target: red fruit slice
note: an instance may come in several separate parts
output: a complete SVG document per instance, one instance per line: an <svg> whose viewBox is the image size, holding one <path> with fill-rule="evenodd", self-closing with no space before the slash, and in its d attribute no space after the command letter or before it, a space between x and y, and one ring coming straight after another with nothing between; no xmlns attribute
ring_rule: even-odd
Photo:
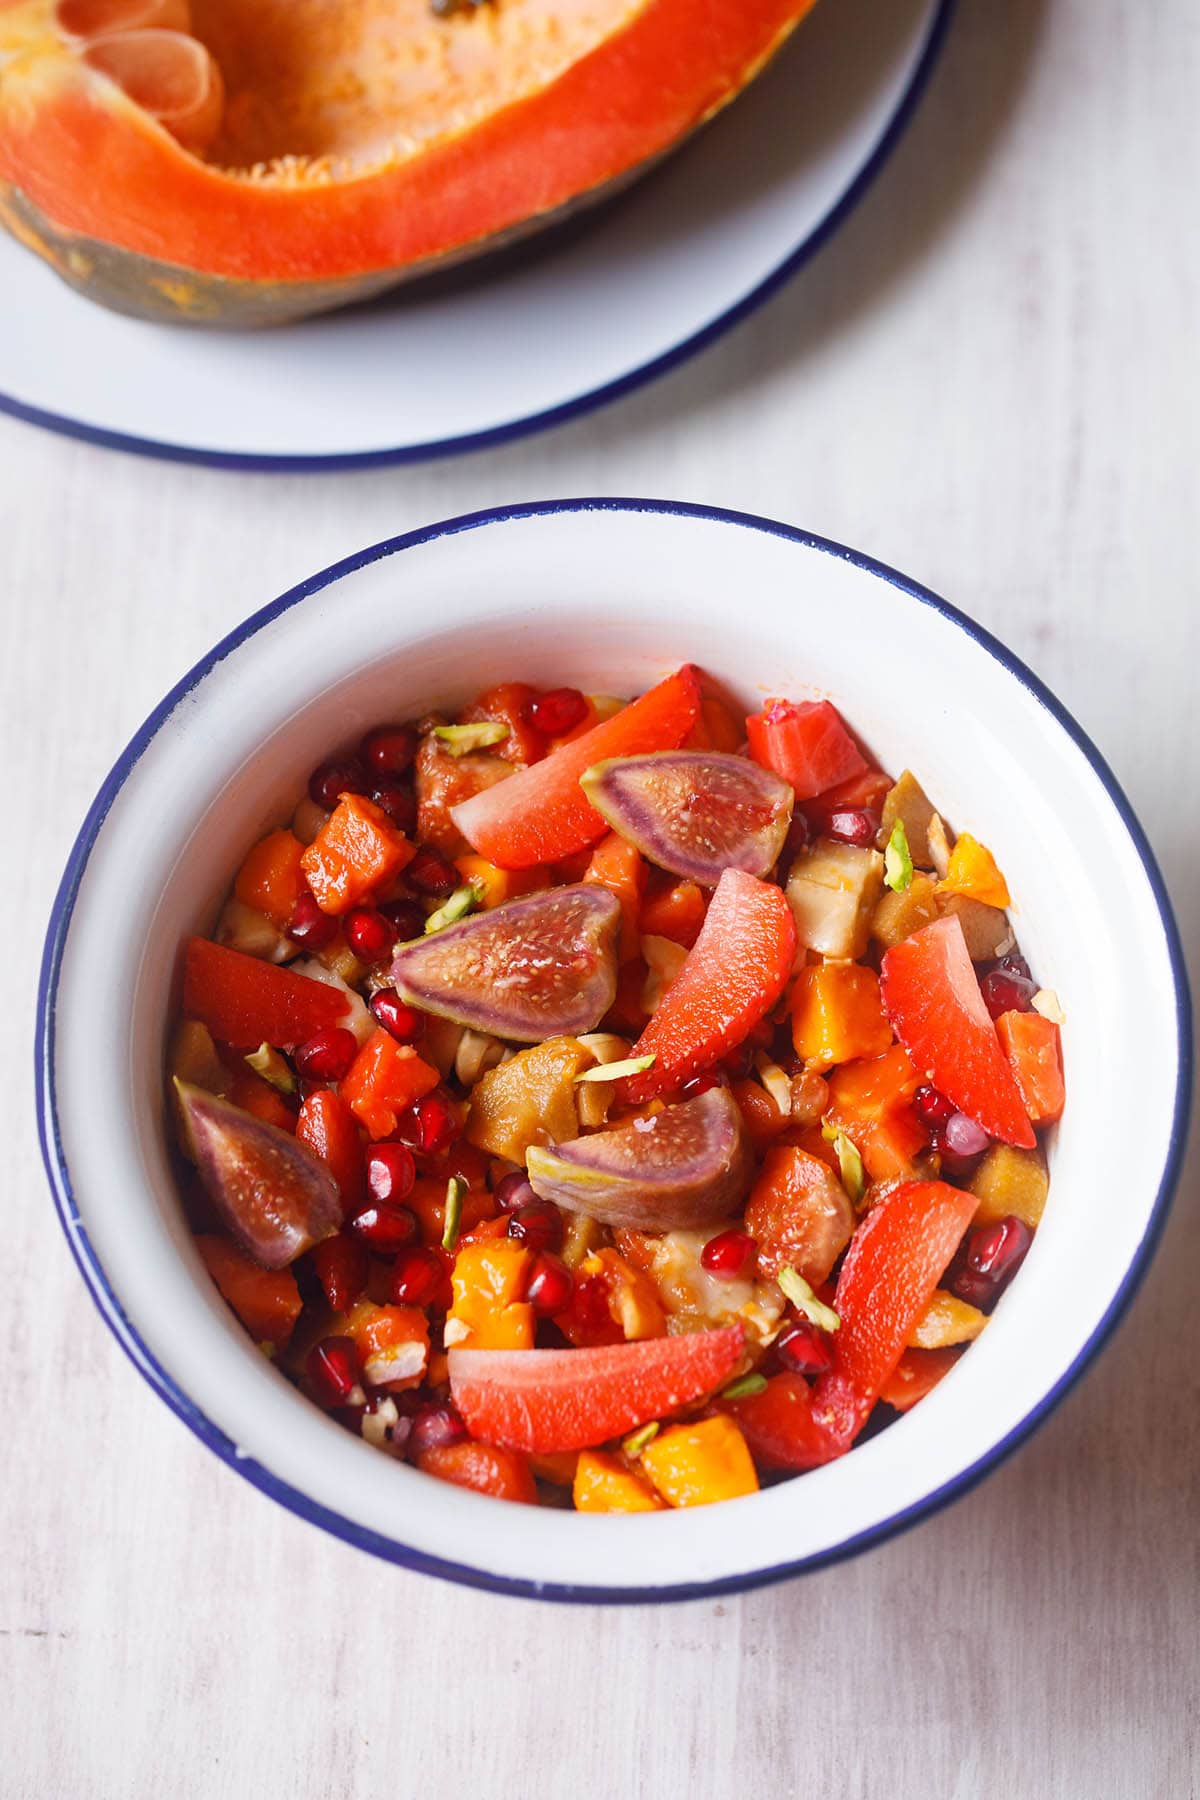
<svg viewBox="0 0 1200 1800"><path fill-rule="evenodd" d="M183 1015L206 1025L213 1037L239 1050L255 1050L264 1042L279 1048L290 1048L343 1021L348 1003L343 991L249 955L194 936L185 948Z"/></svg>
<svg viewBox="0 0 1200 1800"><path fill-rule="evenodd" d="M739 1045L777 1001L791 973L797 944L793 915L782 890L738 870L726 870L716 888L702 928L679 973L642 1034L632 1054L637 1057L654 1054L655 1065L621 1083L622 1097L636 1103L675 1089Z"/></svg>
<svg viewBox="0 0 1200 1800"><path fill-rule="evenodd" d="M867 769L867 764L847 730L837 709L828 701L801 703L772 699L761 714L747 718L747 732L751 757L773 771L792 786L797 803L814 798Z"/></svg>
<svg viewBox="0 0 1200 1800"><path fill-rule="evenodd" d="M725 868L738 868L761 878L769 873L781 851L792 816L792 794L786 782L744 757L692 749L607 760L586 771L582 786L594 806L624 839L659 867L708 887L716 884Z"/></svg>
<svg viewBox="0 0 1200 1800"><path fill-rule="evenodd" d="M452 1397L473 1434L493 1443L535 1454L592 1448L712 1393L730 1377L742 1352L743 1332L740 1324L719 1329L580 1350L489 1351L452 1350L448 1356Z"/></svg>
<svg viewBox="0 0 1200 1800"><path fill-rule="evenodd" d="M880 967L883 1003L895 1032L917 1068L963 1112L976 1121L989 1135L1019 1147L1032 1148L1037 1142L1019 1090L979 986L958 917L951 915L920 929L887 952Z"/></svg>
<svg viewBox="0 0 1200 1800"><path fill-rule="evenodd" d="M619 712L507 780L452 807L450 817L475 850L502 868L521 869L561 860L598 840L608 828L580 788L580 777L595 763L610 758L676 748L685 738L700 712L701 696L697 669L687 664Z"/></svg>
<svg viewBox="0 0 1200 1800"><path fill-rule="evenodd" d="M811 1384L802 1376L785 1372L769 1379L765 1388L742 1399L722 1403L741 1429L756 1465L762 1470L786 1470L796 1472L814 1468L842 1453L845 1447L813 1416Z"/></svg>
<svg viewBox="0 0 1200 1800"><path fill-rule="evenodd" d="M939 1181L905 1183L872 1209L853 1237L839 1274L834 1305L842 1324L833 1338L834 1368L815 1382L812 1399L814 1418L845 1449L863 1427L881 1391L898 1364L915 1327L964 1234L978 1204L975 1196Z"/></svg>

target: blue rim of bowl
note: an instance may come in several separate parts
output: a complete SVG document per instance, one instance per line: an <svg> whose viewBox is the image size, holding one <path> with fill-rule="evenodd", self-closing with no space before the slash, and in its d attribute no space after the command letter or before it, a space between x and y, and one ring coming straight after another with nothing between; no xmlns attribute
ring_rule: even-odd
<svg viewBox="0 0 1200 1800"><path fill-rule="evenodd" d="M206 1446L251 1483L292 1512L356 1547L410 1569L507 1595L596 1604L633 1604L696 1599L749 1590L837 1563L913 1527L974 1486L1027 1438L1081 1376L1133 1298L1163 1230L1187 1139L1192 1083L1192 1030L1188 978L1178 927L1157 861L1118 781L1083 729L1033 672L986 629L946 601L883 563L830 540L760 516L695 503L622 497L587 497L507 505L455 517L376 544L321 571L244 620L181 679L135 733L102 784L75 841L52 908L39 976L35 1050L37 1117L43 1158L63 1232L94 1302L118 1342L157 1394ZM745 1574L655 1588L615 1589L600 1586L533 1582L432 1556L366 1528L315 1502L243 1452L203 1413L158 1362L123 1309L89 1240L77 1208L58 1126L54 1057L56 996L61 964L82 876L108 812L132 770L168 718L222 660L281 614L368 564L446 536L525 518L593 512L645 513L706 520L761 532L846 561L949 620L1005 668L1056 721L1084 756L1106 792L1136 849L1159 913L1174 982L1179 1063L1171 1130L1156 1195L1143 1238L1104 1316L1067 1371L1015 1428L973 1465L914 1505L822 1552Z"/></svg>
<svg viewBox="0 0 1200 1800"><path fill-rule="evenodd" d="M97 446L158 459L220 469L265 473L320 473L432 461L494 448L563 425L619 400L693 358L758 310L812 258L848 217L890 157L917 108L942 49L958 0L940 0L910 81L884 131L855 176L827 214L781 263L736 303L669 350L605 384L552 407L499 425L443 439L376 450L322 454L274 454L199 449L91 425L0 393L0 413Z"/></svg>

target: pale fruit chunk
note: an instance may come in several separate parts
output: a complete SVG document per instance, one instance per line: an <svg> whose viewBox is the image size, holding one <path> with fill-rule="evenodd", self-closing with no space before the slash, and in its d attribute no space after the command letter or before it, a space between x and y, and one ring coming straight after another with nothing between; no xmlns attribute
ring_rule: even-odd
<svg viewBox="0 0 1200 1800"><path fill-rule="evenodd" d="M532 1146L527 1155L528 1174L535 1193L571 1212L581 1212L610 1225L658 1231L701 1226L726 1218L744 1194L749 1179L750 1155L740 1111L727 1088L716 1086L693 1099L558 1146L553 1151Z"/></svg>
<svg viewBox="0 0 1200 1800"><path fill-rule="evenodd" d="M987 1316L980 1310L943 1289L937 1289L931 1297L909 1340L911 1347L929 1350L943 1348L972 1342L987 1325Z"/></svg>
<svg viewBox="0 0 1200 1800"><path fill-rule="evenodd" d="M910 855L916 868L928 870L934 867L928 836L935 810L916 778L906 768L884 797L881 818L881 839L886 843L898 822L903 825Z"/></svg>
<svg viewBox="0 0 1200 1800"><path fill-rule="evenodd" d="M993 960L1007 953L1015 945L1015 937L1006 913L1000 909L967 897L938 890L938 906L942 916L956 916L961 924L970 960L975 963Z"/></svg>
<svg viewBox="0 0 1200 1800"><path fill-rule="evenodd" d="M977 1225L994 1223L1012 1215L1033 1229L1041 1223L1049 1188L1049 1177L1044 1156L1040 1150L1019 1148L1002 1143L994 1143L987 1151L977 1167L968 1185L972 1193L979 1197L979 1205L973 1222Z"/></svg>
<svg viewBox="0 0 1200 1800"><path fill-rule="evenodd" d="M776 1283L749 1275L730 1277L713 1274L704 1268L700 1255L714 1230L710 1227L700 1230L677 1230L658 1235L624 1229L616 1231L616 1243L625 1259L652 1279L668 1317L668 1329L672 1334L740 1322L750 1345L765 1346L776 1334L784 1313L785 1301Z"/></svg>
<svg viewBox="0 0 1200 1800"><path fill-rule="evenodd" d="M883 887L884 857L874 850L821 839L795 859L785 891L794 916L799 944L828 957L858 959L866 949L872 914Z"/></svg>
<svg viewBox="0 0 1200 1800"><path fill-rule="evenodd" d="M610 759L586 770L580 781L591 804L621 836L657 866L704 886L715 886L725 869L735 868L760 878L769 874L783 846L792 815L793 797L790 786L769 770L743 757L714 752L681 750Z"/></svg>
<svg viewBox="0 0 1200 1800"><path fill-rule="evenodd" d="M391 980L405 1002L466 1027L505 1039L535 1044L551 1037L592 1031L614 1002L617 976L617 939L621 916L620 903L612 891L596 883L583 883L528 895L485 912L476 913L432 935L401 946L392 965Z"/></svg>
<svg viewBox="0 0 1200 1800"><path fill-rule="evenodd" d="M928 874L916 873L904 891L884 890L874 909L871 920L871 936L887 949L940 917L935 882Z"/></svg>
<svg viewBox="0 0 1200 1800"><path fill-rule="evenodd" d="M575 1076L595 1063L593 1053L575 1037L559 1036L522 1051L482 1075L472 1090L466 1137L479 1148L515 1164L522 1163L530 1146L575 1139L580 1129Z"/></svg>
<svg viewBox="0 0 1200 1800"><path fill-rule="evenodd" d="M260 1120L218 1096L177 1080L175 1086L188 1153L195 1163L206 1192L234 1239L264 1268L280 1269L341 1227L342 1214L337 1185L326 1166L291 1134Z"/></svg>

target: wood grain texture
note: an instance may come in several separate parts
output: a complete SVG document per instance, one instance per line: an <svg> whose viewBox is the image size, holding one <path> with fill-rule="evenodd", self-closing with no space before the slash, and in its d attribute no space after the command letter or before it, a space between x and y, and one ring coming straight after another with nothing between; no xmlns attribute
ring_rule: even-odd
<svg viewBox="0 0 1200 1800"><path fill-rule="evenodd" d="M805 1793L898 1800L1181 1800L1196 1793L1200 1480L1197 1163L1193 1156L1160 1257L1110 1351L1023 1453L949 1511L860 1560L765 1593L655 1612L555 1609L468 1593L384 1567L318 1534L228 1475L139 1383L94 1314L56 1228L35 1149L28 1045L42 924L72 836L103 771L167 685L234 620L337 555L428 519L511 498L604 491L692 497L774 514L864 547L981 616L1050 681L1109 755L1160 851L1193 957L1200 944L1194 781L1199 777L1200 255L1196 232L1200 15L1192 0L965 0L944 61L912 131L864 205L793 288L699 362L632 400L550 437L457 463L331 479L227 476L105 454L0 420L0 561L5 627L0 699L6 817L3 1071L8 1151L0 1392L6 1448L0 1517L0 1793L24 1797L314 1800L370 1793L507 1800L562 1783L591 1800ZM1155 1067L1131 1020L1130 1104Z"/></svg>

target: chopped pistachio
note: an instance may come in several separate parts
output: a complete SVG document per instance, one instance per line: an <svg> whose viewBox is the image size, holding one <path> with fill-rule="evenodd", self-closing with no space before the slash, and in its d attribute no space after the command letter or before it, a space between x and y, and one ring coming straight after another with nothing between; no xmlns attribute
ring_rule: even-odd
<svg viewBox="0 0 1200 1800"><path fill-rule="evenodd" d="M610 1082L643 1072L653 1067L656 1058L654 1053L639 1057L635 1057L605 1064L599 1064L578 1073L573 1078L576 1083L589 1082Z"/></svg>
<svg viewBox="0 0 1200 1800"><path fill-rule="evenodd" d="M509 735L509 727L502 722L486 720L467 724L436 726L433 734L444 746L450 755L456 758L475 751L492 747L504 741Z"/></svg>
<svg viewBox="0 0 1200 1800"><path fill-rule="evenodd" d="M297 1084L292 1069L280 1052L271 1045L264 1041L255 1052L245 1054L244 1059L248 1066L280 1092L289 1095L295 1093Z"/></svg>
<svg viewBox="0 0 1200 1800"><path fill-rule="evenodd" d="M621 1447L626 1455L632 1458L637 1458L659 1433L660 1424L656 1421L643 1426L623 1440Z"/></svg>
<svg viewBox="0 0 1200 1800"><path fill-rule="evenodd" d="M747 1397L764 1391L767 1386L767 1380L762 1374L755 1372L746 1375L734 1381L721 1391L721 1397L727 1400L733 1400Z"/></svg>
<svg viewBox="0 0 1200 1800"><path fill-rule="evenodd" d="M861 1155L857 1147L844 1130L830 1122L822 1123L822 1137L833 1146L838 1159L840 1176L845 1191L855 1205L862 1199L866 1185L864 1169Z"/></svg>
<svg viewBox="0 0 1200 1800"><path fill-rule="evenodd" d="M477 907L479 898L478 889L471 883L467 883L454 890L445 903L426 919L424 930L426 935L435 933L463 918Z"/></svg>
<svg viewBox="0 0 1200 1800"><path fill-rule="evenodd" d="M834 1310L820 1301L809 1283L791 1265L785 1265L777 1272L776 1281L785 1296L798 1311L819 1329L835 1333L840 1327L840 1317Z"/></svg>
<svg viewBox="0 0 1200 1800"><path fill-rule="evenodd" d="M441 1247L447 1251L454 1251L461 1227L462 1204L467 1191L467 1182L461 1176L453 1176L448 1180L445 1207L445 1221Z"/></svg>
<svg viewBox="0 0 1200 1800"><path fill-rule="evenodd" d="M897 819L886 845L884 856L884 884L899 894L906 891L912 882L914 871L913 859L910 853L904 824L902 820Z"/></svg>

